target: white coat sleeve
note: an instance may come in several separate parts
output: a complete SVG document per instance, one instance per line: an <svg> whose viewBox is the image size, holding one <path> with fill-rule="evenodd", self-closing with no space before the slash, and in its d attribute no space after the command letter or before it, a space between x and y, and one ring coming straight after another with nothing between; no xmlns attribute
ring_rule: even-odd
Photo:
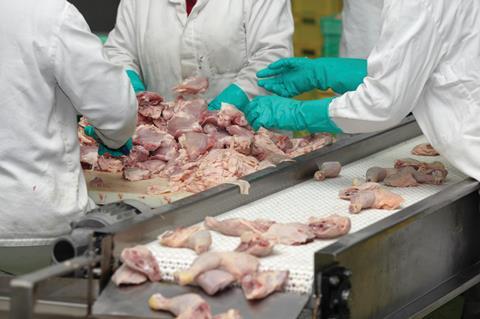
<svg viewBox="0 0 480 319"><path fill-rule="evenodd" d="M98 135L107 146L114 149L119 148L132 136L136 125L137 103L134 91L123 67L112 64L104 54L102 45L99 39L91 33L86 22L76 8L67 3L59 30L55 33L53 56L55 77L59 86L70 100L78 113L83 114L97 130Z"/></svg>
<svg viewBox="0 0 480 319"><path fill-rule="evenodd" d="M250 8L248 8L246 28L247 49L249 58L247 64L239 73L234 83L244 90L250 99L256 96L267 94L264 90L258 87L256 73L270 64L282 58L289 57L293 55L292 40L294 25L290 0L264 0L260 1L250 1Z"/></svg>
<svg viewBox="0 0 480 319"><path fill-rule="evenodd" d="M333 100L330 106L329 114L332 120L346 133L364 133L387 129L397 124L410 113L418 102L424 88L437 65L442 53L442 43L438 30L438 26L431 13L431 8L423 0L411 1L385 0L383 15L384 22L379 40L368 60L368 75L356 91L349 92Z"/></svg>
<svg viewBox="0 0 480 319"><path fill-rule="evenodd" d="M105 44L105 50L107 55L112 62L123 66L128 70L132 70L141 76L141 71L140 64L138 60L137 43L135 20L135 4L136 0L122 0L119 5L117 14L117 18L115 28L111 31Z"/></svg>

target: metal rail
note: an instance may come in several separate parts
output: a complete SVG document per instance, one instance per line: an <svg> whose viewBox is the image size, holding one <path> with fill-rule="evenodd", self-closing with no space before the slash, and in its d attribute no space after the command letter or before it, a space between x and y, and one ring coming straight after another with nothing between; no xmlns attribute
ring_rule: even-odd
<svg viewBox="0 0 480 319"><path fill-rule="evenodd" d="M83 268L87 267L90 269L101 260L99 256L83 256L40 270L30 274L12 279L10 283L11 289L10 314L10 319L34 319L34 314L35 302L37 297L36 293L38 287L41 283L53 278L69 274ZM93 286L91 272L89 278L90 283L89 283L86 296L88 305L92 305L93 291ZM91 312L90 306L87 310L88 314Z"/></svg>

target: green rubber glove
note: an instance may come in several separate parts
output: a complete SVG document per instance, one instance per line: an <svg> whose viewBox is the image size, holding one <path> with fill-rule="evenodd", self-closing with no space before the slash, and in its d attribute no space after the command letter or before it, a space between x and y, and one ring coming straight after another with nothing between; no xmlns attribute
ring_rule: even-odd
<svg viewBox="0 0 480 319"><path fill-rule="evenodd" d="M332 89L334 92L342 94L349 91L355 91L367 75L367 60L360 59L338 58L320 58L316 59L302 58L286 58L273 63L267 68L262 70L257 73L257 77L259 78L258 85L271 92L284 97L293 97L312 90L317 89L323 90Z"/></svg>
<svg viewBox="0 0 480 319"><path fill-rule="evenodd" d="M231 84L217 96L214 100L210 102L208 109L211 111L220 110L222 103L227 103L233 105L240 110L243 110L248 103L249 103L249 99L245 92L241 88L235 84Z"/></svg>
<svg viewBox="0 0 480 319"><path fill-rule="evenodd" d="M301 131L306 130L312 133L326 132L333 133L340 133L342 132L329 117L329 106L333 98L311 101L301 101L275 96L264 96L255 98L246 108L245 111L246 118L256 132L261 127L268 129L275 129L295 131Z"/></svg>
<svg viewBox="0 0 480 319"><path fill-rule="evenodd" d="M132 85L136 94L146 91L146 87L142 81L140 77L135 71L132 70L128 70L126 71Z"/></svg>
<svg viewBox="0 0 480 319"><path fill-rule="evenodd" d="M104 145L100 138L97 135L93 126L86 126L84 129L85 134L88 136L92 137L99 145L98 154L101 156L108 153L109 154L113 157L115 157L128 156L133 147L133 143L131 137L127 142L127 143L120 148L118 149L111 149Z"/></svg>

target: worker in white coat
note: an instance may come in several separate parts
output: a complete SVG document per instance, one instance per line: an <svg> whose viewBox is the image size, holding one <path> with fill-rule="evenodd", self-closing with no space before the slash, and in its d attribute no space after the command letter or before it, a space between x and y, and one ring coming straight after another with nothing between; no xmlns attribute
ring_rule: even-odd
<svg viewBox="0 0 480 319"><path fill-rule="evenodd" d="M204 95L210 102L210 109L220 109L222 101L240 107L247 105L250 99L258 95L266 95L265 91L256 85L256 72L278 59L292 55L292 36L294 27L290 0L122 0L119 7L116 26L109 35L105 48L110 60L126 67L137 92L145 90L156 92L172 100L172 89L175 85L192 76L205 76L210 80L210 88Z"/></svg>
<svg viewBox="0 0 480 319"><path fill-rule="evenodd" d="M342 22L342 36L340 48L340 57L352 58L367 59L376 43L380 35L382 19L381 15L383 7L384 0L343 0Z"/></svg>
<svg viewBox="0 0 480 319"><path fill-rule="evenodd" d="M70 222L86 213L94 204L89 199L85 180L80 165L80 154L77 130L77 113L86 116L96 129L96 134L106 146L112 149L118 149L125 145L135 130L137 106L135 95L124 69L108 61L104 55L102 45L98 38L90 32L87 24L78 11L65 0L19 0L0 2L0 116L2 123L0 130L0 232L0 272L19 274L49 264L51 256L50 246L57 237L70 232Z"/></svg>
<svg viewBox="0 0 480 319"><path fill-rule="evenodd" d="M380 36L368 60L337 58L310 59L296 58L280 60L259 73L259 85L281 96L258 97L244 109L248 119L256 129L263 127L271 129L307 130L313 132L330 132L363 133L387 129L397 124L409 113L413 112L423 132L434 147L450 162L466 174L480 180L480 108L480 0L385 0L382 15L382 28ZM331 88L341 96L315 101L298 101L288 98L315 88Z"/></svg>

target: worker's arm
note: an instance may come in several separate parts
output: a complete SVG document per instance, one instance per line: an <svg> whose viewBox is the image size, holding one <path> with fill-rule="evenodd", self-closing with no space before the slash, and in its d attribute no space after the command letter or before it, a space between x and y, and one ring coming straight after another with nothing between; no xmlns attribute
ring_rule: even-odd
<svg viewBox="0 0 480 319"><path fill-rule="evenodd" d="M376 131L386 129L400 122L417 104L424 88L441 58L442 52L442 41L440 37L438 27L431 14L429 4L422 0L414 1L392 1L385 1L383 26L379 41L368 60L368 75L356 91L347 93L333 100L329 108L329 115L339 128L346 133L359 133Z"/></svg>
<svg viewBox="0 0 480 319"><path fill-rule="evenodd" d="M136 1L128 0L122 0L119 5L117 14L117 18L115 28L111 31L105 44L105 51L108 57L113 63L124 66L130 79L136 93L147 90L142 77L142 73L138 59L137 44L135 10L135 5Z"/></svg>
<svg viewBox="0 0 480 319"><path fill-rule="evenodd" d="M294 27L290 0L265 0L261 1L249 0L246 6L246 27L247 53L249 57L248 62L236 77L235 81L210 104L210 109L219 109L222 102L232 104L242 109L248 104L249 100L259 95L266 95L265 91L257 85L256 73L278 59L286 57L292 56L292 38Z"/></svg>
<svg viewBox="0 0 480 319"><path fill-rule="evenodd" d="M137 104L136 97L130 85L129 79L123 67L113 64L106 59L100 40L90 32L87 24L76 8L67 3L63 16L62 22L54 40L52 56L53 56L55 77L60 87L70 99L79 114L83 114L95 128L98 136L106 146L112 149L118 149L125 145L134 132L136 124Z"/></svg>

